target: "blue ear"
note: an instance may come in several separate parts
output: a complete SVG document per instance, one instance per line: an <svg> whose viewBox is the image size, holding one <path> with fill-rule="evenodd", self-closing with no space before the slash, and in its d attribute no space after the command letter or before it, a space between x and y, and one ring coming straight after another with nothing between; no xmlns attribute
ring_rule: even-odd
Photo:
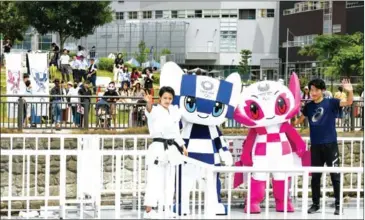
<svg viewBox="0 0 365 220"><path fill-rule="evenodd" d="M176 95L175 96L172 103L174 105L178 105L176 106L180 107L179 103L180 105L180 97L182 96Z"/></svg>

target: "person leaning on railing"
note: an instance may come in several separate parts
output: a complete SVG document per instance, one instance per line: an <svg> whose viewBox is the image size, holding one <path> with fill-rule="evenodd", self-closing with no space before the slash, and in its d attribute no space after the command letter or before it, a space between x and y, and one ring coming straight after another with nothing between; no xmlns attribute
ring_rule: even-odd
<svg viewBox="0 0 365 220"><path fill-rule="evenodd" d="M116 102L118 98L117 97L119 96L116 90L115 83L114 81L113 81L109 83L108 87L103 96L109 98L102 98L105 99L109 103L110 109L110 114L111 114L114 127L115 129L116 127ZM117 98L110 98L110 96L114 96Z"/></svg>
<svg viewBox="0 0 365 220"><path fill-rule="evenodd" d="M83 121L85 120L84 116L85 112L87 112L89 113L90 108L90 104L91 98L89 97L93 94L92 93L89 87L90 86L90 82L87 80L81 85L83 86L79 89L78 94L83 97L80 98L80 104L78 107L77 112L80 113L80 119L81 127L83 127L85 122Z"/></svg>
<svg viewBox="0 0 365 220"><path fill-rule="evenodd" d="M61 117L61 104L62 98L60 97L54 97L55 95L59 96L62 95L62 90L60 86L60 82L58 78L57 77L54 81L55 86L51 89L50 93L51 97L50 98L50 102L52 103L52 107L53 121L56 125L56 129L58 129L60 127Z"/></svg>
<svg viewBox="0 0 365 220"><path fill-rule="evenodd" d="M325 98L323 93L326 88L325 82L321 79L315 79L310 81L308 85L312 99L313 100L309 102L304 106L301 117L295 121L295 125L302 123L306 117L308 118L310 131L311 153L311 165L315 167L322 167L325 163L329 167L340 167L340 162L339 153L337 141L336 118L341 107L352 105L353 101L353 88L351 84L348 80L343 80L342 83L343 89L349 93L346 101L334 98ZM319 210L321 185L321 173L313 173L311 183L313 204L308 211L308 213L314 213ZM335 203L335 215L339 215L340 211L339 207L340 203L340 173L331 173L330 175L334 191Z"/></svg>

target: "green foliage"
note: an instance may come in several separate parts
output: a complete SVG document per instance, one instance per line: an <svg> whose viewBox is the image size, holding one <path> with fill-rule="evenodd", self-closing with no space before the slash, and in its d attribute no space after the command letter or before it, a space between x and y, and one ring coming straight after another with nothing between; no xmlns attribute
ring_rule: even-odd
<svg viewBox="0 0 365 220"><path fill-rule="evenodd" d="M103 57L102 56L99 60L98 65L98 69L102 70L106 70L112 72L113 70L114 63L114 59Z"/></svg>
<svg viewBox="0 0 365 220"><path fill-rule="evenodd" d="M135 58L142 66L142 63L146 62L148 54L149 54L150 50L150 49L146 47L146 45L144 41L140 41L140 43L138 45L139 51L135 53Z"/></svg>
<svg viewBox="0 0 365 220"><path fill-rule="evenodd" d="M29 26L29 20L23 15L25 14L20 13L17 7L16 8L16 3L11 1L1 1L0 4L1 11L0 16L0 33L3 34L4 40L9 39L14 43L18 40L21 41L24 39L23 35Z"/></svg>
<svg viewBox="0 0 365 220"><path fill-rule="evenodd" d="M252 57L252 52L249 50L242 50L240 51L241 57L241 61L239 62L238 71L241 75L248 74L250 70L250 68L248 64L248 60Z"/></svg>
<svg viewBox="0 0 365 220"><path fill-rule="evenodd" d="M154 73L153 74L153 83L155 84L159 84L160 82L160 73L158 72Z"/></svg>
<svg viewBox="0 0 365 220"><path fill-rule="evenodd" d="M57 32L60 37L60 49L62 49L65 41L70 37L78 39L93 33L96 28L112 21L113 19L113 12L110 6L111 1L25 1L23 2L16 2L20 13L25 16L32 26L42 35L53 32Z"/></svg>
<svg viewBox="0 0 365 220"><path fill-rule="evenodd" d="M315 38L313 44L305 47L301 49L298 53L301 55L312 56L316 57L317 61L321 62L323 66L327 67L325 70L325 74L329 76L347 75L348 76L358 74L363 74L364 47L363 42L364 37L362 33L358 32L351 35L321 35Z"/></svg>
<svg viewBox="0 0 365 220"><path fill-rule="evenodd" d="M308 78L304 76L300 76L299 78L300 84L300 88L302 89L306 86L308 85L309 81L309 79Z"/></svg>

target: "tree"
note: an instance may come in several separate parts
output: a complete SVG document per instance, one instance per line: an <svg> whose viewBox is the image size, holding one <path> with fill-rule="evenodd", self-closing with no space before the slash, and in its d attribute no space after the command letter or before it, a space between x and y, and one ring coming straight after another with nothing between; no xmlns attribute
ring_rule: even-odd
<svg viewBox="0 0 365 220"><path fill-rule="evenodd" d="M239 62L238 71L241 75L248 74L250 70L250 68L248 64L249 60L252 56L251 57L252 53L250 50L242 50L240 51L241 57L241 61Z"/></svg>
<svg viewBox="0 0 365 220"><path fill-rule="evenodd" d="M355 73L363 74L363 61L364 57L363 52L364 48L363 43L364 34L359 32L352 35L321 35L315 38L313 44L303 48L298 52L300 55L313 56L325 67L325 74L334 77L345 73L348 77L352 74L357 74Z"/></svg>
<svg viewBox="0 0 365 220"><path fill-rule="evenodd" d="M45 1L33 1L31 2L18 2L16 3L19 9L19 12L26 17L30 24L32 26L42 35L53 32L58 32L60 39L60 45L63 49L64 42L70 37L78 39L93 33L96 28L112 21L113 17L113 12L110 6L111 1L51 1L53 2Z"/></svg>
<svg viewBox="0 0 365 220"><path fill-rule="evenodd" d="M144 41L140 41L140 43L138 45L139 51L135 53L136 60L142 65L142 63L144 63L147 59L147 57L150 51L150 49L146 47L146 45Z"/></svg>
<svg viewBox="0 0 365 220"><path fill-rule="evenodd" d="M28 19L21 13L19 11L17 7L15 2L7 1L1 1L0 3L1 7L0 20L0 34L3 34L4 39L9 39L14 42L18 40L18 41L22 41L24 38L23 36L26 30L28 29L29 25Z"/></svg>

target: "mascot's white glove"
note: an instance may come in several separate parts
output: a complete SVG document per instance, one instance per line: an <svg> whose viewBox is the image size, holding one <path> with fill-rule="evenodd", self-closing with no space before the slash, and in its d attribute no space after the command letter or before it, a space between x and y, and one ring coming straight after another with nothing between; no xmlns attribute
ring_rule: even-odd
<svg viewBox="0 0 365 220"><path fill-rule="evenodd" d="M224 162L225 166L232 166L233 164L233 158L230 152L231 151L225 151L222 149L220 149L219 152L220 157L223 162Z"/></svg>

